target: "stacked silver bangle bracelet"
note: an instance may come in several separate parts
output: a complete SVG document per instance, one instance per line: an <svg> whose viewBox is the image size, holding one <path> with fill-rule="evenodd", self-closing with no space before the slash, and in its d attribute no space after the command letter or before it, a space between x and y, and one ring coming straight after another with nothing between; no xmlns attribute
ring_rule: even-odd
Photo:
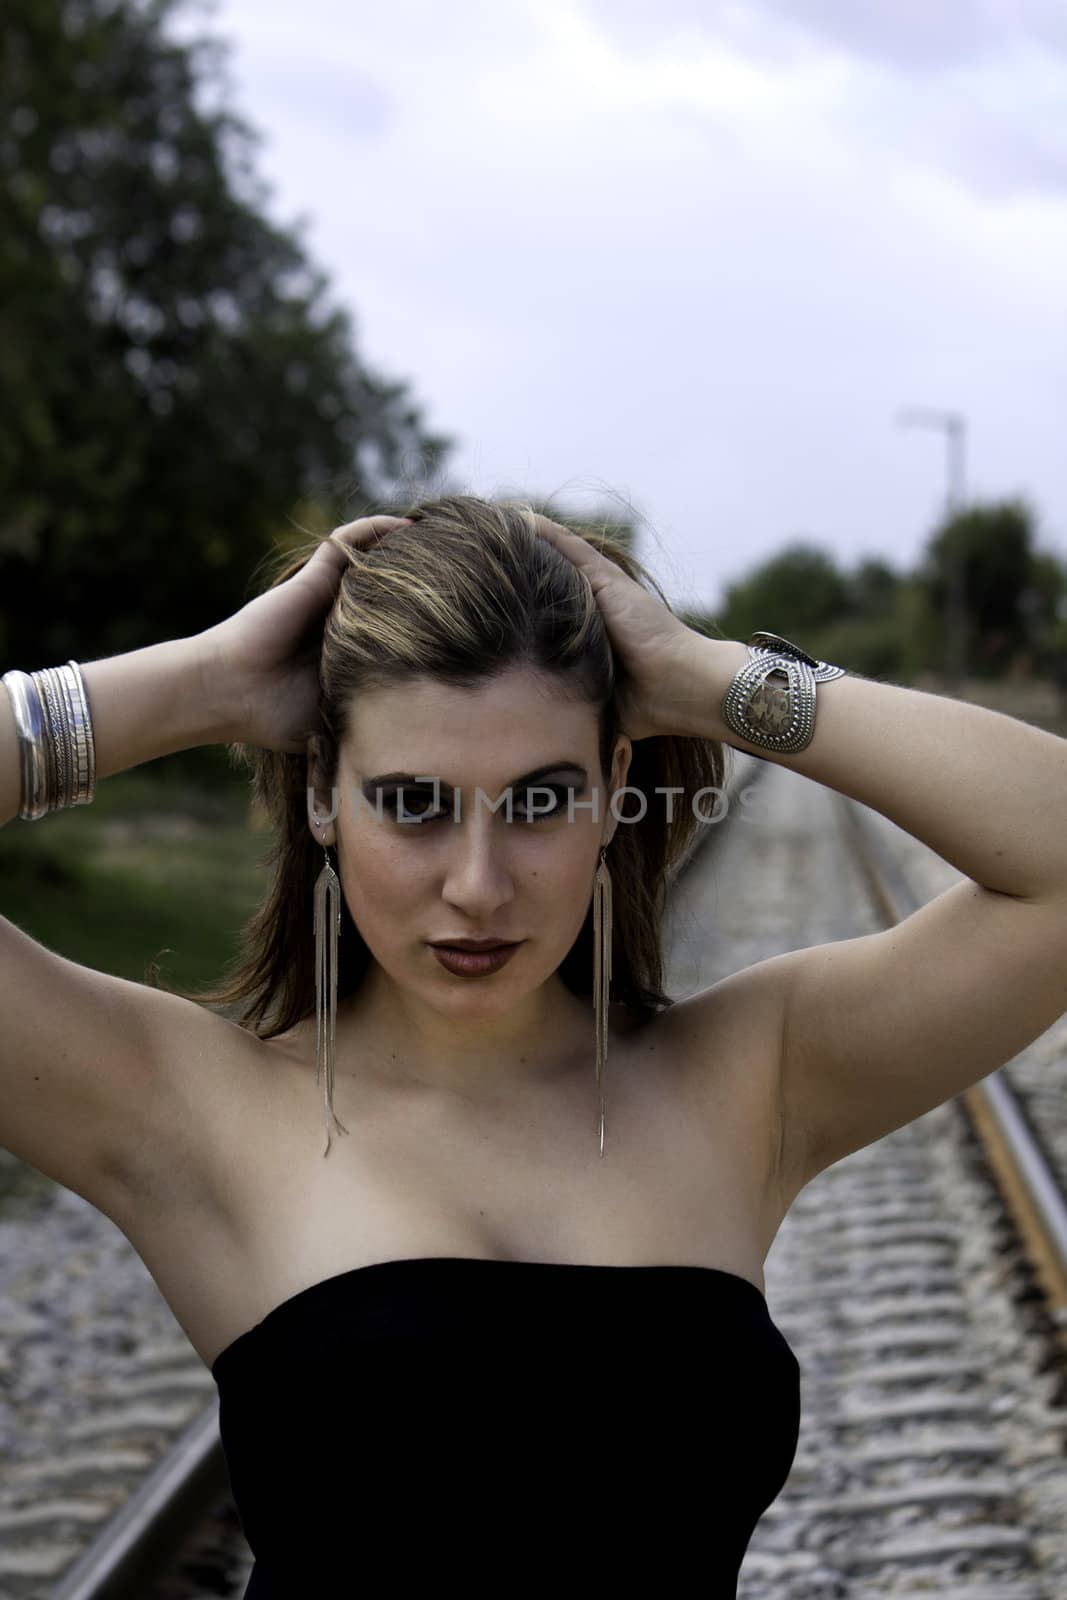
<svg viewBox="0 0 1067 1600"><path fill-rule="evenodd" d="M792 642L774 633L758 630L746 641L751 659L734 676L724 696L720 710L727 726L746 741L780 753L796 753L808 747L815 732L816 684L845 675L845 669L814 658ZM773 674L785 674L786 683L772 681Z"/></svg>
<svg viewBox="0 0 1067 1600"><path fill-rule="evenodd" d="M79 666L73 659L61 667L41 669L30 674L11 669L0 678L10 694L17 733L21 774L21 801L18 816L26 821L38 820L53 810L91 803L95 794L96 758L91 715L84 682Z"/></svg>

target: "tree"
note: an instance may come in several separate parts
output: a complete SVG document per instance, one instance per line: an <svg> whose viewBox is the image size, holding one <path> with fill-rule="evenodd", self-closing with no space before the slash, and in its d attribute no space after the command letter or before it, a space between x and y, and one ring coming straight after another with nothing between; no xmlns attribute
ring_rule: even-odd
<svg viewBox="0 0 1067 1600"><path fill-rule="evenodd" d="M798 540L753 570L748 577L727 586L717 621L727 638L744 639L757 628L770 629L803 645L806 639L846 612L849 595L848 585L831 556L813 544Z"/></svg>
<svg viewBox="0 0 1067 1600"><path fill-rule="evenodd" d="M266 188L253 177L253 131L230 112L200 110L196 96L220 71L223 48L215 39L176 43L164 29L185 0L7 0L0 65L0 381L8 411L0 435L0 653L30 663L109 654L208 627L249 599L248 575L296 504L319 503L336 522L391 501L399 481L431 479L454 441L426 431L405 386L370 371L356 356L351 318L326 302L327 281L292 235L261 214Z"/></svg>
<svg viewBox="0 0 1067 1600"><path fill-rule="evenodd" d="M943 523L927 544L921 572L932 614L944 619L951 562L962 563L968 664L970 672L985 677L1001 674L1021 654L1030 655L1054 616L1058 595L1055 566L1034 547L1034 512L1024 500L1014 499L972 506Z"/></svg>
<svg viewBox="0 0 1067 1600"><path fill-rule="evenodd" d="M885 562L877 558L869 557L860 561L856 567L846 578L848 611L857 618L881 618L892 610L900 579L897 573Z"/></svg>

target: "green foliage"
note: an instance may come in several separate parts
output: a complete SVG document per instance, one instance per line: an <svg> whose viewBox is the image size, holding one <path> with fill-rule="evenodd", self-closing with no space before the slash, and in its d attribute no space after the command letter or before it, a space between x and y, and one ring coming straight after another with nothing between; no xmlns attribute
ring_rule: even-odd
<svg viewBox="0 0 1067 1600"><path fill-rule="evenodd" d="M268 192L253 176L254 133L227 109L207 109L205 91L217 88L223 52L217 39L178 43L165 30L185 0L8 0L4 15L2 75L5 128L0 143L0 184L5 220L0 236L0 380L8 405L0 442L0 651L28 667L67 658L89 659L196 632L229 614L249 599L249 574L298 502L321 504L331 526L391 500L397 481L433 478L453 440L425 432L406 388L367 369L355 354L350 317L326 301L327 284L291 231L271 224L262 213Z"/></svg>
<svg viewBox="0 0 1067 1600"><path fill-rule="evenodd" d="M749 577L726 587L725 602L716 620L728 638L743 639L758 628L767 628L803 643L804 638L845 613L848 603L848 586L830 554L807 542L795 542L755 569Z"/></svg>
<svg viewBox="0 0 1067 1600"><path fill-rule="evenodd" d="M933 610L926 586L920 577L912 575L901 582L894 609L899 653L898 671L891 675L899 681L910 682L931 671L940 674L944 665L944 621Z"/></svg>
<svg viewBox="0 0 1067 1600"><path fill-rule="evenodd" d="M841 572L830 554L807 542L794 542L727 589L724 606L716 618L701 616L698 630L715 637L745 639L758 628L768 629L794 640L810 652L870 677L897 677L901 671L902 653L896 604L901 580L884 561L865 557L852 572Z"/></svg>
<svg viewBox="0 0 1067 1600"><path fill-rule="evenodd" d="M879 558L869 557L862 559L853 572L846 575L847 597L847 609L857 617L870 618L880 618L892 611L900 581L899 575L887 564Z"/></svg>
<svg viewBox="0 0 1067 1600"><path fill-rule="evenodd" d="M864 558L850 571L840 572L831 556L813 544L795 541L727 587L723 605L716 614L693 610L683 619L697 631L714 638L746 639L759 627L794 639L810 652L866 676L908 683L923 674L940 675L944 670L947 586L950 562L958 554L963 563L968 621L968 663L970 676L998 676L1009 670L1067 679L1067 568L1054 553L1034 548L1034 513L1024 501L1011 500L972 506L933 534L917 572L901 575L879 558Z"/></svg>
<svg viewBox="0 0 1067 1600"><path fill-rule="evenodd" d="M952 563L958 562L962 569L966 619L968 674L981 677L999 676L1020 658L1042 653L1054 635L1059 601L1067 590L1067 573L1054 555L1035 549L1035 513L1024 500L1012 499L970 507L948 520L933 534L926 548L920 574L931 612L939 618L945 615ZM929 662L936 669L941 663L936 657Z"/></svg>
<svg viewBox="0 0 1067 1600"><path fill-rule="evenodd" d="M92 806L53 813L35 823L15 821L0 831L0 875L4 884L4 915L34 938L83 965L143 983L148 963L157 959L167 980L194 987L211 982L237 953L238 932L262 895L267 875L261 859L268 841L250 827L247 785L212 786L188 785L171 770L169 756L151 767L114 775L99 787Z"/></svg>

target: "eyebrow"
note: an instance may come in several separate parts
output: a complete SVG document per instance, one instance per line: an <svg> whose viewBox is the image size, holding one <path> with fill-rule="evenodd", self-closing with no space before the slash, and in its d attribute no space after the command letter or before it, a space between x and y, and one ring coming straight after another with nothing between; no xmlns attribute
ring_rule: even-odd
<svg viewBox="0 0 1067 1600"><path fill-rule="evenodd" d="M583 781L588 777L587 771L581 763L568 759L544 765L513 779L508 788L529 784L549 775L563 771L573 771L581 775ZM420 778L407 772L391 772L364 779L366 786L379 786L391 782L415 785L429 781L424 777ZM444 788L452 787L442 782Z"/></svg>

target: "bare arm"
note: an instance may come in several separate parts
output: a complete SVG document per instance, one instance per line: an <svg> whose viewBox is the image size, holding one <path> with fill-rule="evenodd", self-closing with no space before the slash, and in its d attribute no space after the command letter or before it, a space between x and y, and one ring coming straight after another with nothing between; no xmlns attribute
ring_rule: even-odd
<svg viewBox="0 0 1067 1600"><path fill-rule="evenodd" d="M783 1169L791 1196L823 1168L952 1098L1012 1058L1067 1012L1067 850L1063 820L1067 791L1067 740L981 706L848 675L818 686L816 730L809 746L795 756L762 750L763 756L879 811L954 865L966 877L895 926L878 933L789 952L763 963L763 976L783 1018L780 1078L785 1134ZM761 754L761 748L733 734L721 718L721 702L732 676L748 659L744 644L694 638L691 677L682 680L678 714L681 728Z"/></svg>
<svg viewBox="0 0 1067 1600"><path fill-rule="evenodd" d="M0 915L0 1011L4 1019L0 1049L0 1145L110 1213L130 1182L134 1154L159 1145L156 1126L179 1127L182 1098L165 1072L161 1041L178 1027L188 1003L142 984L69 961ZM200 636L166 642L85 665L80 662L94 730L98 779L182 749L238 736L205 689L204 677L218 682ZM0 822L17 819L22 781L12 697L0 688ZM19 826L49 827L51 812L31 823L20 820Z"/></svg>
<svg viewBox="0 0 1067 1600"><path fill-rule="evenodd" d="M90 708L95 743L97 780L185 749L237 738L229 709L221 705L221 681L212 682L213 674L205 669L204 634L165 642L90 663L79 662ZM15 718L10 696L5 687L0 693L0 826L18 817L21 777ZM59 663L36 662L20 668L27 673ZM47 817L37 820L47 826Z"/></svg>
<svg viewBox="0 0 1067 1600"><path fill-rule="evenodd" d="M750 659L743 643L693 637L690 674L673 686L672 726L676 732L719 739L797 772L879 811L988 891L1025 901L1067 901L1067 835L1061 822L1067 790L1067 740L1007 715L960 700L850 675L818 686L816 731L809 746L800 753L783 755L748 742L728 728L721 715L721 701L734 673Z"/></svg>
<svg viewBox="0 0 1067 1600"><path fill-rule="evenodd" d="M168 1171L175 1156L200 1149L207 1108L202 1075L229 1045L236 1026L188 999L80 965L47 948L0 916L0 1144L117 1219L145 1195L144 1176ZM200 744L232 742L304 756L318 719L318 660L308 646L334 596L352 544L374 537L399 519L370 517L337 530L296 573L205 633L80 665L93 724L97 779ZM10 694L0 687L0 825L18 817L21 783L18 740ZM14 663L27 673L56 662ZM31 825L48 827L50 813Z"/></svg>

